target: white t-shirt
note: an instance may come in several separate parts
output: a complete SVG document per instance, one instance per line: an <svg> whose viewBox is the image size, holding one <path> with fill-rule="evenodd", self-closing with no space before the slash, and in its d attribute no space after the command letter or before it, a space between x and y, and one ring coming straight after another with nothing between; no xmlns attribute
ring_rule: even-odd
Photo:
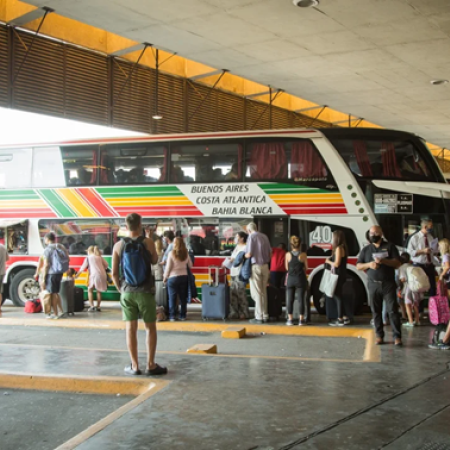
<svg viewBox="0 0 450 450"><path fill-rule="evenodd" d="M245 251L246 245L244 244L242 245L236 245L230 257L230 258L235 259L240 252ZM239 267L232 267L230 270L230 275L233 277L235 277L239 275L241 268L241 266L237 266Z"/></svg>
<svg viewBox="0 0 450 450"><path fill-rule="evenodd" d="M3 281L3 277L5 275L6 271L6 261L10 260L9 259L9 256L5 247L3 244L0 244L0 275L2 278L0 278L0 283L4 282Z"/></svg>

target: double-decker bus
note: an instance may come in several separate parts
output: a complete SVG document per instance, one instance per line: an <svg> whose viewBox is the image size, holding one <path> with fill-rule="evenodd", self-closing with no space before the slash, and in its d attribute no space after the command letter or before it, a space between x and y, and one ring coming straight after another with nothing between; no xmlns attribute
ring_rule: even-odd
<svg viewBox="0 0 450 450"><path fill-rule="evenodd" d="M418 228L421 218L425 216L433 220L436 237L448 235L448 201L450 188L424 141L411 133L378 129L340 129L305 129L154 136L124 139L96 140L0 148L0 239L4 240L10 255L4 282L15 305L23 305L26 300L37 296L37 286L32 277L43 249L43 237L47 231L55 231L58 240L69 249L72 267L80 267L89 245L97 244L109 261L113 245L124 233L124 217L131 212L142 214L145 224L159 235L170 228L185 238L196 256L194 268L198 289L207 279L207 266L218 265L233 249L235 234L253 220L267 234L273 247L287 242L290 235L299 235L307 248L311 293L316 309L321 312L319 285L325 258L331 254L332 231L344 229L349 247L348 295L352 295L357 311L367 299L365 274L356 270L356 257L366 242L366 232L374 224L381 224L386 238L399 246ZM116 299L118 294L111 285L105 298Z"/></svg>

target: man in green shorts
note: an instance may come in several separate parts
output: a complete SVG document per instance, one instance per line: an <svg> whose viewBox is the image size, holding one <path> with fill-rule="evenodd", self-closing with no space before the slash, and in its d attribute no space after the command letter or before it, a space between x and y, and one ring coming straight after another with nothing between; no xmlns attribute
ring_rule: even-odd
<svg viewBox="0 0 450 450"><path fill-rule="evenodd" d="M155 357L157 341L156 318L156 305L154 296L151 269L151 264L156 264L158 259L153 239L143 237L143 232L141 216L133 212L126 217L126 224L130 237L116 243L113 249L112 270L113 283L121 294L121 303L123 314L123 319L126 323L126 340L131 362L124 370L127 375L141 375L142 373L139 368L137 335L138 327L138 319L140 314L144 322L146 331L147 365L145 372L146 376L167 374L167 368L162 367L155 363Z"/></svg>

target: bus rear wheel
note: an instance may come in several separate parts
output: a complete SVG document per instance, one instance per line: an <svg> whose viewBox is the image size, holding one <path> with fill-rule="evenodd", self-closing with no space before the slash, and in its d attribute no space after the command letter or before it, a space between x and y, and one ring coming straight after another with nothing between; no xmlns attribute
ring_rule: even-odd
<svg viewBox="0 0 450 450"><path fill-rule="evenodd" d="M10 297L14 305L21 307L25 306L25 302L28 300L33 300L39 297L39 284L34 280L35 269L25 269L18 272L13 278L10 285Z"/></svg>
<svg viewBox="0 0 450 450"><path fill-rule="evenodd" d="M353 303L354 306L353 311L355 315L363 313L364 306L367 302L367 295L362 281L352 272L348 271L347 280L343 288L343 295L344 299L350 299ZM325 300L325 296L319 289L320 284L324 271L317 273L312 283L311 289L313 298L313 302L317 312L322 315L326 315ZM321 300L323 297L323 306L321 306Z"/></svg>

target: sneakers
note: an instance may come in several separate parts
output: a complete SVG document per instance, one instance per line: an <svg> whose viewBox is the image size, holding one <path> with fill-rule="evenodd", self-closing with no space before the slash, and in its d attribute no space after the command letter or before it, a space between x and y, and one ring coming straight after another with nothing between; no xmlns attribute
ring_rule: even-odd
<svg viewBox="0 0 450 450"><path fill-rule="evenodd" d="M135 370L132 368L132 364L129 365L124 368L124 370L125 374L135 376L141 375L143 373L138 369L139 370Z"/></svg>
<svg viewBox="0 0 450 450"><path fill-rule="evenodd" d="M46 319L54 319L57 317L52 314L47 314L46 317Z"/></svg>
<svg viewBox="0 0 450 450"><path fill-rule="evenodd" d="M250 319L249 322L251 324L263 324L264 322L263 320L257 319Z"/></svg>
<svg viewBox="0 0 450 450"><path fill-rule="evenodd" d="M350 325L352 323L351 319L347 318L345 318L344 321L344 325Z"/></svg>
<svg viewBox="0 0 450 450"><path fill-rule="evenodd" d="M414 322L413 323L409 322L406 322L402 324L403 327L412 328L416 326Z"/></svg>
<svg viewBox="0 0 450 450"><path fill-rule="evenodd" d="M433 343L428 346L430 349L445 350L450 350L450 345L448 344L446 344L441 341L437 342L439 343Z"/></svg>
<svg viewBox="0 0 450 450"><path fill-rule="evenodd" d="M288 326L292 326L294 325L292 320L290 319L289 318L286 322L287 327Z"/></svg>
<svg viewBox="0 0 450 450"><path fill-rule="evenodd" d="M344 326L345 324L343 320L342 320L336 319L338 320L331 321L327 324L330 326Z"/></svg>
<svg viewBox="0 0 450 450"><path fill-rule="evenodd" d="M299 320L299 321L298 325L301 326L305 326L307 325L307 321L303 319L304 320Z"/></svg>

